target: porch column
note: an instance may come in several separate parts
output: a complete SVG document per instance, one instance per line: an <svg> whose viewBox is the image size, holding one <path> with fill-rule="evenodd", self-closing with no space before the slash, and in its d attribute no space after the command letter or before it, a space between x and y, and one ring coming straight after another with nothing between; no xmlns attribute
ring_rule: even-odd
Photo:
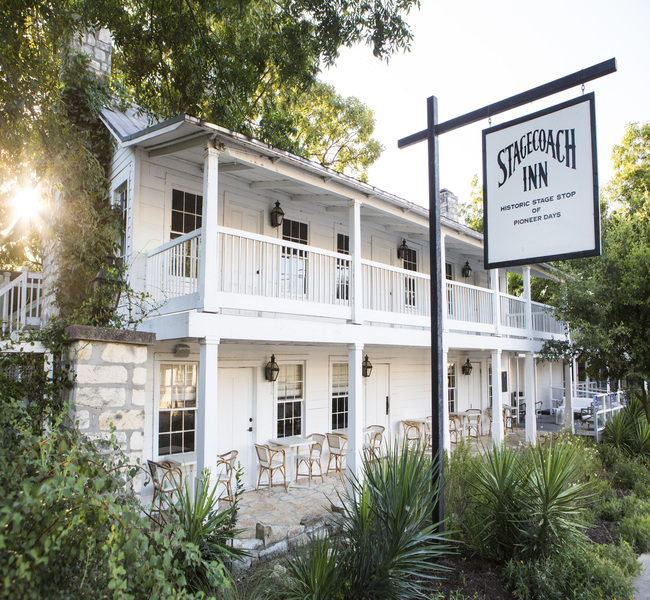
<svg viewBox="0 0 650 600"><path fill-rule="evenodd" d="M442 361L444 377L443 378L443 448L448 454L451 450L449 428L449 415L448 392L448 378L447 374L448 370L448 347L443 347Z"/></svg>
<svg viewBox="0 0 650 600"><path fill-rule="evenodd" d="M525 429L526 433L526 441L532 445L536 444L537 431L536 420L536 408L535 404L536 400L534 371L535 367L535 362L533 353L528 352L525 357L525 385L526 407Z"/></svg>
<svg viewBox="0 0 650 600"><path fill-rule="evenodd" d="M564 365L565 407L564 426L570 428L571 434L575 433L573 415L572 376L571 363L567 362Z"/></svg>
<svg viewBox="0 0 650 600"><path fill-rule="evenodd" d="M362 376L363 344L351 344L348 348L348 441L346 457L347 473L348 477L360 478L363 448L363 388Z"/></svg>
<svg viewBox="0 0 650 600"><path fill-rule="evenodd" d="M199 311L206 312L218 312L219 307L217 302L218 282L217 276L218 270L218 162L219 151L209 145L204 150L203 204L201 246L200 251L199 296Z"/></svg>
<svg viewBox="0 0 650 600"><path fill-rule="evenodd" d="M350 200L349 205L349 219L350 265L350 294L351 322L358 325L362 322L361 313L363 306L362 270L361 259L361 220L360 216L361 202L354 200Z"/></svg>
<svg viewBox="0 0 650 600"><path fill-rule="evenodd" d="M499 282L499 269L492 269L490 272L490 282L493 295L493 322L495 329L495 334L499 336L500 328L500 305Z"/></svg>
<svg viewBox="0 0 650 600"><path fill-rule="evenodd" d="M218 349L220 341L219 337L207 337L199 340L200 350L200 356L197 407L196 438L197 470L198 475L206 468L210 470L212 483L216 482L217 474L216 466L218 438L217 434L218 404L217 392L218 378Z"/></svg>
<svg viewBox="0 0 650 600"><path fill-rule="evenodd" d="M525 325L528 338L532 335L533 326L532 321L531 287L531 278L530 274L531 270L529 266L524 266L523 271L524 297L525 301Z"/></svg>
<svg viewBox="0 0 650 600"><path fill-rule="evenodd" d="M505 439L501 393L502 395L501 382L501 350L497 350L491 353L492 369L492 387L493 403L492 412L493 416L492 429L492 440L494 445L500 445Z"/></svg>

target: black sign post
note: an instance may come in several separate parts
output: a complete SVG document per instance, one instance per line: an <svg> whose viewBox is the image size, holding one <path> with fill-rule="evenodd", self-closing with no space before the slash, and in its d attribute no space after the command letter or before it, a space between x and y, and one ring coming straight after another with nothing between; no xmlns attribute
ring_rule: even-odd
<svg viewBox="0 0 650 600"><path fill-rule="evenodd" d="M442 492L444 483L443 472L443 404L444 382L442 334L442 281L439 176L438 136L448 132L571 88L615 72L617 70L615 57L601 63L458 117L441 123L437 122L437 98L433 96L427 99L427 129L398 140L398 147L402 149L426 139L428 143L429 213L429 232L431 283L431 355L432 423L431 428L433 452L440 457L434 483L440 488L437 505L434 509L433 519L443 527L444 510Z"/></svg>

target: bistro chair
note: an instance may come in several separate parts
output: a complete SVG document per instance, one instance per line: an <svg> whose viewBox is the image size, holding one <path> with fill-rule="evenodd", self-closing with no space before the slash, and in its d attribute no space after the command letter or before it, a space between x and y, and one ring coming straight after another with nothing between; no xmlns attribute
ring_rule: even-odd
<svg viewBox="0 0 650 600"><path fill-rule="evenodd" d="M326 438L326 435L314 433L307 436L307 439L311 439L314 443L309 446L309 454L298 454L296 458L296 483L299 476L307 476L309 485L310 487L313 474L314 463L318 465L321 480L324 481L322 470L321 459L323 448L323 443ZM304 463L307 467L307 474L300 474L299 471L301 463Z"/></svg>
<svg viewBox="0 0 650 600"><path fill-rule="evenodd" d="M492 429L493 411L492 407L487 407L484 412L488 422L489 426L488 435L491 436L492 434Z"/></svg>
<svg viewBox="0 0 650 600"><path fill-rule="evenodd" d="M450 443L457 444L462 439L463 435L463 425L461 417L454 415L450 415L449 420L449 425Z"/></svg>
<svg viewBox="0 0 650 600"><path fill-rule="evenodd" d="M504 430L514 430L516 427L517 418L516 415L516 407L505 405L503 408Z"/></svg>
<svg viewBox="0 0 650 600"><path fill-rule="evenodd" d="M424 431L427 450L432 450L432 416L428 416L425 421L424 425L425 431Z"/></svg>
<svg viewBox="0 0 650 600"><path fill-rule="evenodd" d="M267 445L254 444L256 451L260 468L256 490L259 490L262 474L267 471L269 495L273 484L273 474L279 471L283 476L285 492L288 488L286 477L286 455L284 449L272 449Z"/></svg>
<svg viewBox="0 0 650 600"><path fill-rule="evenodd" d="M154 488L152 503L152 513L163 514L164 508L173 504L175 495L177 496L181 493L183 481L183 473L179 465L166 461L156 462L148 459L147 464Z"/></svg>
<svg viewBox="0 0 650 600"><path fill-rule="evenodd" d="M342 481L343 479L343 471L346 455L347 437L332 433L327 433L327 438L330 454L326 474L329 474L330 470L330 466L333 459L335 463L334 471L339 473Z"/></svg>
<svg viewBox="0 0 650 600"><path fill-rule="evenodd" d="M479 409L467 409L465 412L466 417L467 429L467 433L468 437L473 437L478 439L480 435L480 424L482 415L482 411Z"/></svg>
<svg viewBox="0 0 650 600"><path fill-rule="evenodd" d="M382 446L383 434L385 430L385 427L380 425L371 425L366 428L366 441L363 446L364 452L368 460L371 462L382 457Z"/></svg>
<svg viewBox="0 0 650 600"><path fill-rule="evenodd" d="M412 444L418 444L422 442L422 438L419 425L417 423L406 420L403 420L402 423L404 430L405 441L408 447Z"/></svg>
<svg viewBox="0 0 650 600"><path fill-rule="evenodd" d="M235 468L235 462L238 456L238 450L231 450L231 451L221 455L217 455L217 468L220 470L218 483L225 486L227 497L227 501L232 504L234 501L234 495L232 485Z"/></svg>

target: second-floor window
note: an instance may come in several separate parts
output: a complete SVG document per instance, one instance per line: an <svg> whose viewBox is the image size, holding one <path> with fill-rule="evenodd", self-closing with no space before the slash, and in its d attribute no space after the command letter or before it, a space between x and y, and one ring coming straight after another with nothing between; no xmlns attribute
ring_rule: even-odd
<svg viewBox="0 0 650 600"><path fill-rule="evenodd" d="M125 181L115 192L115 205L120 209L122 217L122 226L123 228L120 243L120 258L125 259L129 253L129 212L127 188L127 184Z"/></svg>
<svg viewBox="0 0 650 600"><path fill-rule="evenodd" d="M405 307L415 308L416 304L416 279L411 277L405 277ZM417 251L409 247L405 252L405 255L403 261L403 268L412 271L417 271Z"/></svg>
<svg viewBox="0 0 650 600"><path fill-rule="evenodd" d="M203 196L176 189L172 190L171 230L170 239L172 240L185 234L193 231L201 227L202 223Z"/></svg>
<svg viewBox="0 0 650 600"><path fill-rule="evenodd" d="M339 300L349 300L349 262L341 259L336 259L336 298ZM349 255L349 236L344 234L339 233L337 236L337 253L342 254Z"/></svg>
<svg viewBox="0 0 650 600"><path fill-rule="evenodd" d="M285 297L300 299L306 297L307 291L307 278L308 256L306 251L286 246L282 250L282 264L281 279ZM308 244L308 224L284 218L282 226L283 227L282 240L289 241L299 244Z"/></svg>

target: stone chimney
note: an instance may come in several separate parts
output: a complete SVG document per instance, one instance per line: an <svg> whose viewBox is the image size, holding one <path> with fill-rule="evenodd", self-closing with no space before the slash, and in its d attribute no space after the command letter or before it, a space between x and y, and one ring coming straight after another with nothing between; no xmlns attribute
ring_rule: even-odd
<svg viewBox="0 0 650 600"><path fill-rule="evenodd" d="M440 192L440 215L459 223L459 214L458 197L456 196L450 191L446 189L442 189Z"/></svg>
<svg viewBox="0 0 650 600"><path fill-rule="evenodd" d="M81 33L72 41L72 49L85 54L90 58L90 67L100 79L104 79L109 78L111 69L112 41L110 30L103 28L98 31L89 30Z"/></svg>

